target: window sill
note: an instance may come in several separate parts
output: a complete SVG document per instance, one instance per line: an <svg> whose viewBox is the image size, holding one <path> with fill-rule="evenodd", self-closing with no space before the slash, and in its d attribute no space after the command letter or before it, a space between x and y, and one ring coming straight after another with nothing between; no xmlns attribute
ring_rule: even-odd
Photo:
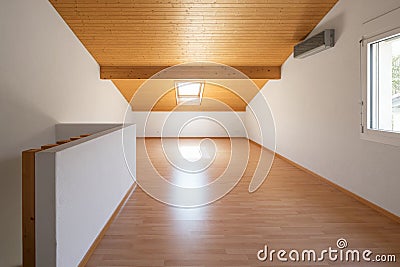
<svg viewBox="0 0 400 267"><path fill-rule="evenodd" d="M365 132L360 134L360 138L364 140L380 143L386 144L394 146L400 147L400 133L390 132L388 132L376 130L367 129Z"/></svg>

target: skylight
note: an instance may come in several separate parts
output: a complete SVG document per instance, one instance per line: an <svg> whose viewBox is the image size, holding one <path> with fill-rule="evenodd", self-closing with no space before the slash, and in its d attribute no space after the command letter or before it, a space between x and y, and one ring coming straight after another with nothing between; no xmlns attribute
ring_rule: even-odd
<svg viewBox="0 0 400 267"><path fill-rule="evenodd" d="M201 103L204 84L203 82L181 81L182 82L177 82L175 83L176 93L177 104L180 105L200 105Z"/></svg>

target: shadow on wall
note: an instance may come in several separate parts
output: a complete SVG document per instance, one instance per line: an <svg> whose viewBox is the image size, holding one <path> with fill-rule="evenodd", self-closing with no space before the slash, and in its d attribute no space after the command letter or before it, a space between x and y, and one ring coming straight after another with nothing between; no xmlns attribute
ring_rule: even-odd
<svg viewBox="0 0 400 267"><path fill-rule="evenodd" d="M19 157L3 160L0 163L0 171L1 175L0 184L0 190L1 198L0 209L2 213L2 220L0 233L2 237L2 241L0 244L1 255L0 262L0 266L10 266L9 264L14 267L21 266L23 265L16 264L21 262L21 255L15 253L22 251L22 244L21 240L22 238L21 231L22 227L21 222L21 182L20 178L21 168L21 158Z"/></svg>
<svg viewBox="0 0 400 267"><path fill-rule="evenodd" d="M21 152L26 149L38 147L43 144L54 142L55 126L56 121L47 115L38 107L28 101L27 97L14 95L12 89L2 84L0 94L0 106L1 122L2 128L0 133L1 139L0 162L0 209L2 213L0 225L0 234L1 238L0 247L0 267L7 266L21 266L22 262L22 230L21 215L22 211L21 206Z"/></svg>
<svg viewBox="0 0 400 267"><path fill-rule="evenodd" d="M314 32L317 33L322 31L326 29L335 29L335 45L340 39L341 35L342 35L345 23L345 14L343 13L339 13L339 14L323 23L322 23L316 27Z"/></svg>
<svg viewBox="0 0 400 267"><path fill-rule="evenodd" d="M345 23L345 14L343 13L339 13L338 15L317 26L312 32L312 35L316 34L326 29L335 29L335 43L339 41L342 34ZM309 36L307 35L302 38L305 39Z"/></svg>

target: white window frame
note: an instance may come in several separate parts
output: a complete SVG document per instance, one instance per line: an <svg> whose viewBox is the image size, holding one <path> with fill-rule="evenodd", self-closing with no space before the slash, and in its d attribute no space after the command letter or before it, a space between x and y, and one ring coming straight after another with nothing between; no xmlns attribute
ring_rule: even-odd
<svg viewBox="0 0 400 267"><path fill-rule="evenodd" d="M381 143L397 146L400 146L400 133L380 130L378 129L370 129L368 120L369 118L369 113L370 75L370 59L369 48L370 44L390 37L397 34L400 34L400 22L398 18L400 17L400 9L396 9L384 15L367 22L363 24L363 35L361 40L360 57L361 68L360 72L361 84L361 102L362 106L361 115L361 139Z"/></svg>
<svg viewBox="0 0 400 267"><path fill-rule="evenodd" d="M199 81L186 80L182 81L175 81L176 105L196 105L194 106L201 105L201 104L203 96L203 92L205 83L204 81ZM200 89L198 93L199 94L191 95L180 95L179 92L179 84L181 84L182 83L191 83L198 84L200 85Z"/></svg>

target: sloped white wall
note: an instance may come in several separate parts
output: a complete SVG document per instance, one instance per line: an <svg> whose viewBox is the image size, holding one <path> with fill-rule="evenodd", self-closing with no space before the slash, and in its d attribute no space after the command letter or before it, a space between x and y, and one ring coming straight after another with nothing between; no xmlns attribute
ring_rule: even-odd
<svg viewBox="0 0 400 267"><path fill-rule="evenodd" d="M255 112L260 111L258 103L262 93L269 102L275 119L276 126L277 152L299 164L366 199L400 216L400 165L398 164L400 156L400 148L392 146L360 139L360 114L359 41L361 37L362 23L400 6L399 0L340 0L321 22L313 32L317 33L328 28L336 28L337 42L334 48L301 60L290 57L282 67L282 80L268 82L261 92L249 105ZM259 132L248 110L246 118L247 128L250 138L259 143L267 142L260 138ZM269 128L263 127L264 139L268 137Z"/></svg>
<svg viewBox="0 0 400 267"><path fill-rule="evenodd" d="M179 136L184 137L245 137L247 136L245 124L245 112L175 112L171 113L167 112L153 112L149 114L146 112L133 112L129 111L126 118L126 122L137 124L137 137L161 137L175 137Z"/></svg>
<svg viewBox="0 0 400 267"><path fill-rule="evenodd" d="M99 80L99 66L79 41L47 0L6 0L1 2L0 17L0 121L1 128L0 135L1 144L0 155L0 210L2 211L0 225L0 266L20 266L22 261L21 226L21 163L20 154L22 150L53 142L55 133L54 124L61 122L122 122L127 103L110 81Z"/></svg>

